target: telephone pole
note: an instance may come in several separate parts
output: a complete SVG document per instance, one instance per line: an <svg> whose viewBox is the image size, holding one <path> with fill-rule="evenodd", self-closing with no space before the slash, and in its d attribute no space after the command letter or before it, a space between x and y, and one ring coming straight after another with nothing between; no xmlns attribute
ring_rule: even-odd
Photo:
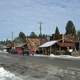
<svg viewBox="0 0 80 80"><path fill-rule="evenodd" d="M40 37L42 37L42 22L38 23L40 24Z"/></svg>
<svg viewBox="0 0 80 80"><path fill-rule="evenodd" d="M42 22L38 23L40 24L39 31L40 29L39 39L40 37L40 46L42 43Z"/></svg>
<svg viewBox="0 0 80 80"><path fill-rule="evenodd" d="M12 33L12 43L13 41L13 31Z"/></svg>

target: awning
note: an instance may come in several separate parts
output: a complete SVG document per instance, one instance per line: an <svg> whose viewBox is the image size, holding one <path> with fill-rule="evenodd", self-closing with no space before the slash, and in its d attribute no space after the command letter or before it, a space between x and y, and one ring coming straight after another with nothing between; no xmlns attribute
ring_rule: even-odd
<svg viewBox="0 0 80 80"><path fill-rule="evenodd" d="M40 48L49 47L53 45L59 41L50 41L43 44L44 45L39 46Z"/></svg>

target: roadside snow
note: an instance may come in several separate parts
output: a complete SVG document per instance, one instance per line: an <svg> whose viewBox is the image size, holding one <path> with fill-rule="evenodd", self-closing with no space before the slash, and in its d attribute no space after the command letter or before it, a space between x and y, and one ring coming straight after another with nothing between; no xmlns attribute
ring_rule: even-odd
<svg viewBox="0 0 80 80"><path fill-rule="evenodd" d="M23 80L21 78L17 77L13 74L8 71L7 71L2 67L0 67L0 80Z"/></svg>
<svg viewBox="0 0 80 80"><path fill-rule="evenodd" d="M38 54L40 55L36 54L33 56L44 57L49 57L56 58L69 59L80 59L80 56L74 57L76 56L66 55L56 55L52 54L48 55L44 55Z"/></svg>
<svg viewBox="0 0 80 80"><path fill-rule="evenodd" d="M66 55L57 55L51 54L50 57L62 58L67 59L80 59L80 56L74 57L76 56Z"/></svg>
<svg viewBox="0 0 80 80"><path fill-rule="evenodd" d="M48 57L48 55L36 54L34 54L34 56L41 57Z"/></svg>
<svg viewBox="0 0 80 80"><path fill-rule="evenodd" d="M55 55L51 54L50 57L60 58L67 59L80 59L80 56L74 57L76 56L66 55Z"/></svg>
<svg viewBox="0 0 80 80"><path fill-rule="evenodd" d="M4 50L0 50L0 53L8 53L8 52Z"/></svg>

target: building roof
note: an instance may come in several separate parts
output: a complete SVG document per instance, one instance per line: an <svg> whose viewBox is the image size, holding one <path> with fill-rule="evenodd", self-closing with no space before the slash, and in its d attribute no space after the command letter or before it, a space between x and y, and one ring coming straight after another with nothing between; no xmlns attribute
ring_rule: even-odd
<svg viewBox="0 0 80 80"><path fill-rule="evenodd" d="M45 47L49 47L53 45L59 41L50 41L45 43L42 45L38 47L42 48Z"/></svg>

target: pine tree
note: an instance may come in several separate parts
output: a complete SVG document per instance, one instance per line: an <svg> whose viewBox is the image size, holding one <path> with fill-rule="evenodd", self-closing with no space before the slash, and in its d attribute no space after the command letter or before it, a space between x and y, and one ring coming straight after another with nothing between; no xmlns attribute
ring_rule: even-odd
<svg viewBox="0 0 80 80"><path fill-rule="evenodd" d="M72 21L68 21L66 25L66 29L65 27L66 31L65 35L66 33L66 35L71 34L69 35L75 36L76 34L76 30L74 25Z"/></svg>
<svg viewBox="0 0 80 80"><path fill-rule="evenodd" d="M37 36L35 32L31 32L30 37L34 38L38 37Z"/></svg>
<svg viewBox="0 0 80 80"><path fill-rule="evenodd" d="M19 38L22 42L26 42L26 35L22 32L19 33Z"/></svg>
<svg viewBox="0 0 80 80"><path fill-rule="evenodd" d="M54 36L53 34L53 39L57 40L60 39L60 33L58 27L56 27L55 32Z"/></svg>
<svg viewBox="0 0 80 80"><path fill-rule="evenodd" d="M55 32L56 35L59 35L60 33L58 27L56 27Z"/></svg>

